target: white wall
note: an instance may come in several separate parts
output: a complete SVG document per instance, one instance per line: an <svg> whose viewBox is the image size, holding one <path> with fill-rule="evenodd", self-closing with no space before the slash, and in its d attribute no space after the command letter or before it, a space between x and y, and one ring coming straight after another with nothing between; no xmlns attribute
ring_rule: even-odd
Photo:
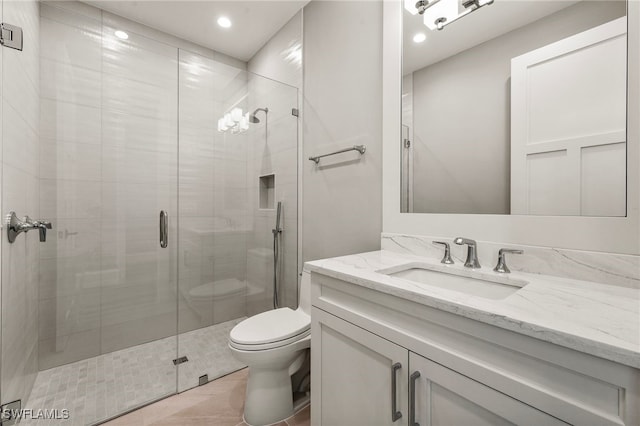
<svg viewBox="0 0 640 426"><path fill-rule="evenodd" d="M39 219L38 179L39 171L39 62L40 43L39 30L39 3L35 1L22 1L4 0L2 21L23 28L24 48L23 52L2 47L0 52L2 72L2 218L14 210L20 219L27 214L33 219ZM13 244L9 244L3 226L2 241L2 354L2 379L0 392L3 404L19 398L26 402L38 370L38 301L39 251L41 247L37 231L20 234Z"/></svg>
<svg viewBox="0 0 640 426"><path fill-rule="evenodd" d="M263 46L247 63L247 71L299 88L302 88L302 19L303 12L299 11L269 40Z"/></svg>
<svg viewBox="0 0 640 426"><path fill-rule="evenodd" d="M625 2L586 1L582 2L434 64L413 72L414 140L414 178L416 182L414 196L414 211L425 213L463 213L508 214L510 210L510 75L512 58L625 15Z"/></svg>
<svg viewBox="0 0 640 426"><path fill-rule="evenodd" d="M341 1L337 2L313 1L304 8L304 93L303 218L303 255L305 261L379 249L381 225L382 134L381 122L382 54L382 2ZM356 144L365 144L368 151L363 155L352 152L322 159L318 166L306 159Z"/></svg>

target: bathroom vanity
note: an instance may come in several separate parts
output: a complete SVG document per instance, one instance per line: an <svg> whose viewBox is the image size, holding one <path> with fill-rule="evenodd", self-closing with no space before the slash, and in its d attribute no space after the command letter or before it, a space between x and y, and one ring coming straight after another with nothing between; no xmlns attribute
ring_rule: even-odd
<svg viewBox="0 0 640 426"><path fill-rule="evenodd" d="M312 323L312 425L490 425L507 424L544 425L640 425L640 331L639 326L640 290L556 277L523 273L499 274L486 267L478 271L467 270L461 265L442 265L434 259L385 250L306 263L311 273ZM479 286L497 286L497 291L477 291ZM440 285L446 279L453 287Z"/></svg>

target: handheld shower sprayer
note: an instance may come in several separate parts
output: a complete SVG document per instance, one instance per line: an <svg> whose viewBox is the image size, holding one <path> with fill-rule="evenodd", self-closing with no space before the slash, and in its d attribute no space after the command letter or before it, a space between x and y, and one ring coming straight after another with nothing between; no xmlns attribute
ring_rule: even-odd
<svg viewBox="0 0 640 426"><path fill-rule="evenodd" d="M277 205L276 222L275 227L272 231L273 235L273 250L274 262L273 285L273 306L275 310L279 307L278 288L278 272L280 253L280 244L279 237L283 230L280 225L281 221L282 211L282 201L278 201Z"/></svg>

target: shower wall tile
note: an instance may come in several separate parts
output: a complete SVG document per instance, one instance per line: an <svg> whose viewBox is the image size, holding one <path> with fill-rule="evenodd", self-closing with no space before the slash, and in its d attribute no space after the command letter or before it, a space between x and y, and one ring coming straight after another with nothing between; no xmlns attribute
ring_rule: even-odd
<svg viewBox="0 0 640 426"><path fill-rule="evenodd" d="M65 336L39 340L38 356L39 368L41 371L80 360L100 355L100 329L96 329Z"/></svg>
<svg viewBox="0 0 640 426"><path fill-rule="evenodd" d="M40 62L41 73L40 74L41 98L71 103L99 108L101 101L101 73L97 71L69 64L54 61L43 57Z"/></svg>
<svg viewBox="0 0 640 426"><path fill-rule="evenodd" d="M44 179L71 180L94 181L100 181L101 175L100 152L96 147L91 144L86 144L62 142L51 140L43 140L40 145L40 176Z"/></svg>
<svg viewBox="0 0 640 426"><path fill-rule="evenodd" d="M111 110L138 117L154 118L160 121L175 121L177 116L177 88L174 84L156 84L104 74L102 79L103 87L103 109ZM173 65L176 74L175 66Z"/></svg>
<svg viewBox="0 0 640 426"><path fill-rule="evenodd" d="M41 57L54 61L73 65L97 71L101 70L102 55L101 28L99 21L88 20L84 17L68 13L60 13L58 8L52 7L45 4L41 9L41 16L40 27L43 34L52 35L40 38L41 50Z"/></svg>
<svg viewBox="0 0 640 426"><path fill-rule="evenodd" d="M35 1L14 1L8 0L3 2L3 21L23 28L24 48L22 52L10 49L2 49L2 92L1 96L2 110L2 174L3 186L2 197L3 215L14 210L19 217L26 215L36 218L39 213L38 180L39 106L39 3ZM2 403L17 399L27 400L38 370L38 285L39 267L38 256L40 247L37 233L20 234L13 244L9 244L6 238L2 238L2 298L1 302L2 320L1 341L0 346L2 353L2 379L0 389Z"/></svg>
<svg viewBox="0 0 640 426"><path fill-rule="evenodd" d="M101 121L100 109L66 102L45 99L41 99L40 106L40 113L41 117L40 126L40 135L42 139L55 141L99 145L100 143Z"/></svg>
<svg viewBox="0 0 640 426"><path fill-rule="evenodd" d="M168 120L160 120L154 117L144 117L137 115L133 115L111 110L102 110L102 143L106 146L117 146L139 151L145 151L169 153L176 154L177 122Z"/></svg>
<svg viewBox="0 0 640 426"><path fill-rule="evenodd" d="M94 181L70 180L62 180L41 178L40 183L40 215L49 218L54 217L60 219L99 219L102 205L101 183Z"/></svg>
<svg viewBox="0 0 640 426"><path fill-rule="evenodd" d="M131 219L137 219L149 222L149 218L156 218L161 210L176 211L177 203L177 190L175 184L159 184L120 182L103 182L101 186L102 200L101 210L104 217L120 223L113 223L117 228ZM151 238L156 239L157 233L154 228ZM155 221L152 226L156 226Z"/></svg>
<svg viewBox="0 0 640 426"><path fill-rule="evenodd" d="M112 145L102 145L102 180L106 182L118 182L125 183L169 185L177 183L177 164L176 153L130 149L122 146Z"/></svg>
<svg viewBox="0 0 640 426"><path fill-rule="evenodd" d="M25 121L12 104L5 99L3 102L3 159L4 163L23 171L30 176L37 176L38 172L38 154L37 143L33 142L38 140L37 132Z"/></svg>

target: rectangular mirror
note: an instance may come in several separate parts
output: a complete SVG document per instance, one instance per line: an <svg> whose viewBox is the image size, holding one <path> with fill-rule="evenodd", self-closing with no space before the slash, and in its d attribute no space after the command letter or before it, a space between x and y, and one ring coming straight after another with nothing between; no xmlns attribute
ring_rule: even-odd
<svg viewBox="0 0 640 426"><path fill-rule="evenodd" d="M561 216L626 216L627 5L625 1L601 1L437 0L418 2L406 0L403 16L402 132L398 148L401 152L401 213L501 214ZM424 8L421 15L415 6Z"/></svg>

